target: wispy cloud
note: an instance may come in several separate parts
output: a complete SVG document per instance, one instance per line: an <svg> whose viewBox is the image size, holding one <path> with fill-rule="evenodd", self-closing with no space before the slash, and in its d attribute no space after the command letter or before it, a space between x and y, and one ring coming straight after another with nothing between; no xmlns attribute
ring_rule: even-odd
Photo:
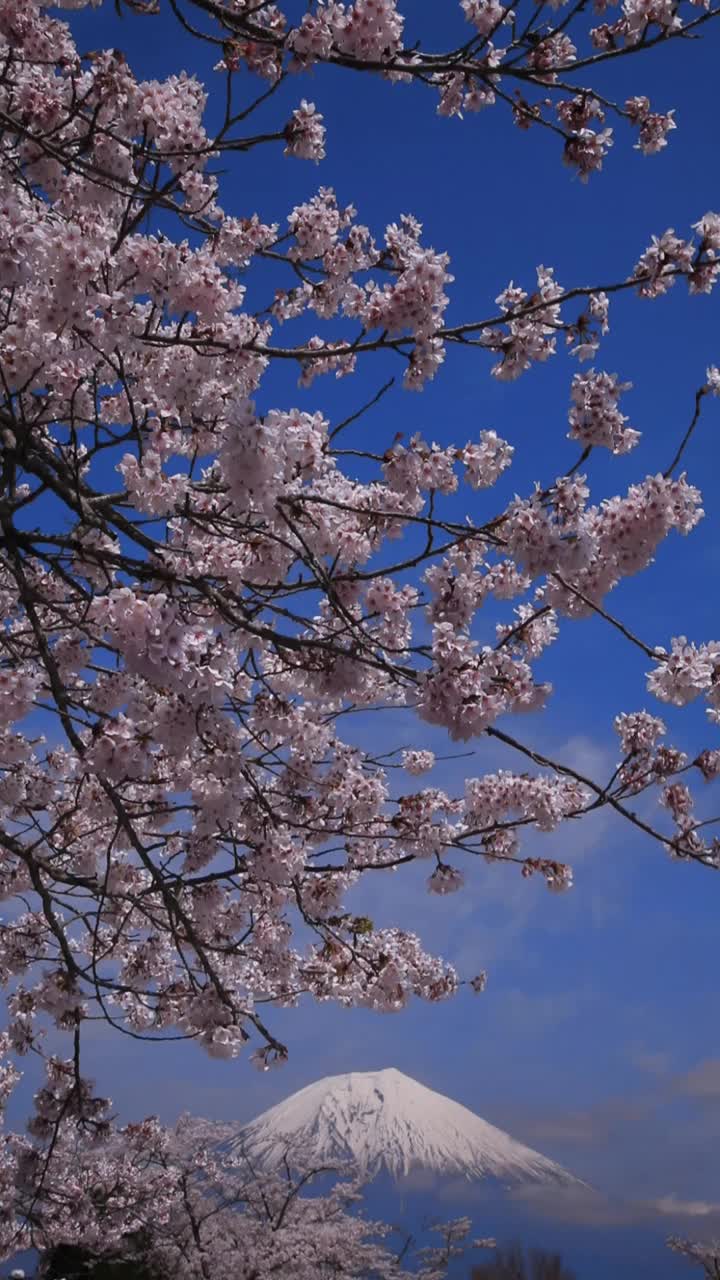
<svg viewBox="0 0 720 1280"><path fill-rule="evenodd" d="M702 1200L683 1199L673 1193L651 1200L639 1200L613 1198L586 1187L555 1189L540 1187L515 1191L513 1198L531 1212L546 1218L571 1224L603 1226L646 1223L658 1220L697 1218L709 1219L720 1218L720 1204Z"/></svg>
<svg viewBox="0 0 720 1280"><path fill-rule="evenodd" d="M631 1047L628 1053L628 1058L631 1064L641 1072L659 1079L667 1076L671 1070L672 1060L670 1053L662 1050L651 1050L641 1045Z"/></svg>
<svg viewBox="0 0 720 1280"><path fill-rule="evenodd" d="M682 1076L678 1077L675 1082L675 1089L682 1094L699 1099L715 1099L720 1100L720 1058L709 1058L702 1061Z"/></svg>
<svg viewBox="0 0 720 1280"><path fill-rule="evenodd" d="M640 1212L638 1207L619 1200L615 1201L592 1189L585 1187L554 1189L542 1186L519 1189L513 1196L513 1200L535 1216L568 1224L603 1226L637 1222L647 1215L646 1211Z"/></svg>
<svg viewBox="0 0 720 1280"><path fill-rule="evenodd" d="M514 1136L531 1145L548 1143L596 1148L621 1144L628 1132L651 1117L655 1123L656 1100L649 1096L641 1097L619 1097L606 1099L590 1107L564 1110L546 1108L529 1110L524 1113L516 1107L507 1116L494 1114L494 1121L512 1130Z"/></svg>
<svg viewBox="0 0 720 1280"><path fill-rule="evenodd" d="M513 987L504 991L502 1003L497 1014L497 1023L501 1030L522 1029L526 1035L535 1036L575 1017L580 1010L594 999L592 991L570 990L544 994Z"/></svg>
<svg viewBox="0 0 720 1280"><path fill-rule="evenodd" d="M673 1193L653 1201L652 1205L661 1215L692 1217L706 1217L720 1214L720 1203L710 1202L699 1200L685 1200L678 1197Z"/></svg>

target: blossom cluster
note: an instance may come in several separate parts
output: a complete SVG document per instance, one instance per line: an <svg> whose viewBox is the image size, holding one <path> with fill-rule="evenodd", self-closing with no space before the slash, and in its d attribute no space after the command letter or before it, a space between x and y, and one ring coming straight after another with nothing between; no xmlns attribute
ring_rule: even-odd
<svg viewBox="0 0 720 1280"><path fill-rule="evenodd" d="M569 415L570 427L569 438L578 440L585 446L605 446L615 453L624 453L635 447L639 440L640 433L626 426L627 418L618 409L619 396L629 388L630 384L618 382L617 376L591 370L574 375L571 390L572 406Z"/></svg>
<svg viewBox="0 0 720 1280"><path fill-rule="evenodd" d="M295 28L275 5L232 4L226 15L238 38L223 41L227 120L214 137L205 124L206 88L186 73L143 83L116 49L80 55L69 28L33 0L0 0L0 104L11 125L0 160L0 359L3 369L0 719L1 897L9 906L0 938L0 981L10 988L8 1052L39 1054L45 1025L76 1038L87 1020L102 1017L140 1037L185 1035L218 1059L252 1049L261 1068L286 1059L266 1009L311 998L390 1012L455 995L465 979L441 956L430 955L408 922L381 926L356 910L355 888L374 874L424 859L428 892L445 897L504 862L560 891L572 883L570 867L535 852L544 834L654 786L673 832L651 832L674 853L711 863L718 853L695 820L687 757L659 742L664 727L647 712L618 718L624 760L609 785L597 784L512 737L511 720L551 702L543 655L581 617L607 614L609 592L651 563L668 536L690 534L703 516L701 493L676 464L597 501L578 462L551 483L505 488L516 447L483 421L454 438L441 421L369 448L361 411L337 421L306 392L317 372L348 376L375 351L403 364L406 386L416 391L438 372L450 343L494 356L493 376L509 382L565 345L577 360L593 359L608 328L609 288L564 289L545 265L527 290L511 282L497 298L498 315L450 326L451 263L407 214L376 235L327 185L298 199L282 223L224 211L216 161L268 142L295 158L322 160L326 129L320 110L304 98L276 134L246 134L254 106L232 115L234 66L267 77L263 110L287 65L298 71L317 60L430 81L452 114L496 90L510 11L464 0L472 31L466 67L403 50L404 21L394 0L310 4ZM686 241L670 231L654 239L620 289L658 297L681 275L694 292L708 292L720 275L720 216L707 212ZM618 406L628 383L593 367L571 377L569 433L585 462L594 448L625 454L639 439ZM669 653L629 636L653 662L648 691L678 708L703 695L713 723L720 719L718 642L675 640ZM102 1137L106 1116L89 1083L58 1055L36 1100L35 1141L52 1145L60 1120L69 1115ZM532 773L491 767L453 790L412 781L431 771L445 742L503 741ZM596 97L578 92L558 114L581 175L597 167L611 139ZM526 64L543 92L560 91L575 57L570 38L543 31ZM676 31L675 11L624 4L623 41L654 27ZM288 364L301 372L298 408L273 407L264 375ZM353 716L389 710L402 721L403 754L381 733L355 735ZM670 128L637 97L626 105L646 150L657 150ZM712 747L690 762L708 782L720 773ZM72 1184L79 1220L90 1214L87 1184ZM28 1187L42 1157L21 1150ZM470 487L471 514L460 511L460 480ZM713 367L697 399L720 387Z"/></svg>
<svg viewBox="0 0 720 1280"><path fill-rule="evenodd" d="M38 1185L38 1172L46 1155L42 1145L25 1139L15 1143L3 1156L3 1247L33 1245L45 1267L57 1266L69 1246L87 1267L134 1268L164 1280L195 1280L198 1275L251 1274L261 1280L309 1280L341 1270L352 1280L371 1275L379 1280L444 1280L450 1263L469 1247L493 1247L494 1241L470 1241L467 1218L436 1225L439 1243L407 1249L400 1265L391 1226L356 1212L363 1195L362 1183L352 1165L341 1166L331 1187L318 1188L323 1170L308 1168L294 1151L286 1168L260 1167L244 1150L233 1127L183 1115L174 1128L164 1129L155 1118L117 1128L109 1124L101 1139L67 1117L58 1133L52 1158ZM56 1063L51 1073L70 1080L73 1065ZM12 1170L17 1191L11 1192L7 1177Z"/></svg>

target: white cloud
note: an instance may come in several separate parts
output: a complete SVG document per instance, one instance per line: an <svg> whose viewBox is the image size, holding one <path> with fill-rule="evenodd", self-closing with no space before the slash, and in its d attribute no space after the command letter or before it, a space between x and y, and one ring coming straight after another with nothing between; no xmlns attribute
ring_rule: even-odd
<svg viewBox="0 0 720 1280"><path fill-rule="evenodd" d="M720 1204L699 1200L684 1199L672 1193L653 1200L637 1200L612 1198L589 1187L554 1189L540 1187L524 1189L514 1193L513 1198L532 1212L558 1221L588 1225L619 1225L652 1221L657 1219L710 1218L720 1215Z"/></svg>
<svg viewBox="0 0 720 1280"><path fill-rule="evenodd" d="M699 1063L677 1081L676 1086L679 1092L695 1098L720 1100L720 1059L707 1058Z"/></svg>
<svg viewBox="0 0 720 1280"><path fill-rule="evenodd" d="M720 1215L720 1203L715 1203L698 1200L683 1200L672 1193L651 1202L651 1206L661 1214L671 1216L704 1217L715 1215Z"/></svg>

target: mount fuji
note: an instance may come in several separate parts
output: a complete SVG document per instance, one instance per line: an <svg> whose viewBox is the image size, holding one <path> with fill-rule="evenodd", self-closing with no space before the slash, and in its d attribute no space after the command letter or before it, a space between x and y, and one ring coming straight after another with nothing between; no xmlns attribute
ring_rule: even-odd
<svg viewBox="0 0 720 1280"><path fill-rule="evenodd" d="M242 1130L230 1145L231 1151L244 1154L260 1167L277 1167L286 1156L299 1161L306 1167L349 1162L366 1178L384 1171L396 1179L419 1169L438 1175L472 1180L485 1179L512 1186L541 1183L580 1187L585 1185L554 1162L518 1142L460 1104L424 1086L394 1068L371 1072L355 1072L321 1079L264 1112Z"/></svg>

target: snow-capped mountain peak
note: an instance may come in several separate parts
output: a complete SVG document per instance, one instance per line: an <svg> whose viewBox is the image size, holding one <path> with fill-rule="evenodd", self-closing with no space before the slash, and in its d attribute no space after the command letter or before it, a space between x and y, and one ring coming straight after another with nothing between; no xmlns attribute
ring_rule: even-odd
<svg viewBox="0 0 720 1280"><path fill-rule="evenodd" d="M394 1068L368 1072L355 1072L321 1079L269 1109L242 1130L232 1145L261 1167L277 1166L286 1155L307 1167L351 1162L364 1176L373 1176L384 1168L395 1177L408 1174L411 1169L422 1169L446 1176L495 1179L507 1185L528 1182L578 1183L560 1166L510 1137L460 1104L424 1086Z"/></svg>

